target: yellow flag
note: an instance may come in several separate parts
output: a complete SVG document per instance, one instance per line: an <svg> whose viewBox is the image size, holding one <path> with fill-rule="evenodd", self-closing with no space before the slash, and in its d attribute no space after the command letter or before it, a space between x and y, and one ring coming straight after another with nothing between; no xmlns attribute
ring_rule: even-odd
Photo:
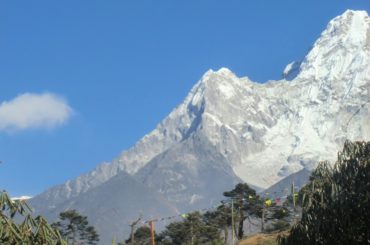
<svg viewBox="0 0 370 245"><path fill-rule="evenodd" d="M188 214L181 214L181 217L185 219L186 218L188 217Z"/></svg>
<svg viewBox="0 0 370 245"><path fill-rule="evenodd" d="M271 206L272 204L272 200L271 199L267 199L265 202L266 206Z"/></svg>

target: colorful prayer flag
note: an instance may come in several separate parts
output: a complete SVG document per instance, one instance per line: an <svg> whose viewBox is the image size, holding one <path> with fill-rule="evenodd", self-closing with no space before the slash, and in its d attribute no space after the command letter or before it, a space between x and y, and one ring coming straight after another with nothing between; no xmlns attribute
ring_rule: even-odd
<svg viewBox="0 0 370 245"><path fill-rule="evenodd" d="M181 217L185 219L188 217L188 214L181 214Z"/></svg>
<svg viewBox="0 0 370 245"><path fill-rule="evenodd" d="M265 202L266 206L271 206L272 204L272 200L271 199L267 199Z"/></svg>

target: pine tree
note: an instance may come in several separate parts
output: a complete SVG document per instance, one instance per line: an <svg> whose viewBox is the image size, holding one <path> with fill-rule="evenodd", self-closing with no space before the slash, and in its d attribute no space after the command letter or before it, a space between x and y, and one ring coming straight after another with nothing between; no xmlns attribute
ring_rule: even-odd
<svg viewBox="0 0 370 245"><path fill-rule="evenodd" d="M207 224L204 220L202 216L199 212L195 212L186 215L185 221L178 222L174 222L168 225L164 231L160 234L159 238L159 244L165 245L169 244L176 245L194 245L217 244L222 244L220 235L220 231L214 226Z"/></svg>
<svg viewBox="0 0 370 245"><path fill-rule="evenodd" d="M205 221L208 225L212 225L217 227L223 231L224 239L224 243L226 244L228 240L228 235L229 237L228 231L232 224L231 212L231 208L229 205L223 204L219 206L218 206L216 210L214 211L210 211L206 212L203 216Z"/></svg>
<svg viewBox="0 0 370 245"><path fill-rule="evenodd" d="M87 217L81 215L75 210L70 210L60 213L59 217L59 221L52 224L52 226L60 231L62 237L66 239L69 245L75 245L88 244L95 245L99 240L99 236L94 227L88 225Z"/></svg>
<svg viewBox="0 0 370 245"><path fill-rule="evenodd" d="M135 244L140 245L150 245L151 243L151 229L147 226L141 226L136 230L134 234L135 240ZM124 242L127 244L131 244L131 237ZM154 234L155 237L158 237L156 236L158 235Z"/></svg>
<svg viewBox="0 0 370 245"><path fill-rule="evenodd" d="M238 223L237 236L239 240L243 238L244 232L243 228L245 220L250 216L255 216L262 217L262 207L263 203L256 194L256 191L248 186L248 184L244 183L238 183L233 190L222 193L226 197L228 197L233 200L234 208L238 214L237 219Z"/></svg>

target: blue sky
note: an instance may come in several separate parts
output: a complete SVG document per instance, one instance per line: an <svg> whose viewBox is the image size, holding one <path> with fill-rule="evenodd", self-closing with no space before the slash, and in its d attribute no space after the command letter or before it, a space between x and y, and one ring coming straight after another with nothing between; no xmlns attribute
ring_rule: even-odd
<svg viewBox="0 0 370 245"><path fill-rule="evenodd" d="M0 188L8 190L12 196L34 195L53 185L63 182L90 170L103 161L109 161L150 131L177 105L182 101L191 88L207 69L227 67L240 76L247 76L255 81L262 82L271 79L279 79L285 66L292 61L301 59L331 19L349 9L362 9L370 11L370 3L366 0L319 0L301 1L293 0L277 1L273 0L227 1L204 0L184 1L123 1L119 0L103 1L86 0L76 1L12 1L0 1L0 161Z"/></svg>

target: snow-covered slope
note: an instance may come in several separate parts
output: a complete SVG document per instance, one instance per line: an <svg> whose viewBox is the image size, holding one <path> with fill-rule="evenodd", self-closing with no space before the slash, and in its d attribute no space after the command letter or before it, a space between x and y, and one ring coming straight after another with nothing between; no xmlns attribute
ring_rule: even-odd
<svg viewBox="0 0 370 245"><path fill-rule="evenodd" d="M337 152L346 138L354 140L369 139L370 133L369 115L370 73L370 19L365 11L354 11L348 10L344 14L333 19L300 65L298 75L291 81L271 81L265 84L254 83L247 78L240 78L224 67L218 71L209 70L194 87L184 102L163 121L156 130L142 140L139 144L152 145L151 138L172 138L171 143L161 149L168 148L192 134L202 133L228 161L234 170L235 174L248 183L261 187L268 187L284 177L303 168L311 169L318 160L334 160ZM127 154L123 153L118 161L125 163L125 169L132 173L149 161L142 161L139 165L127 162Z"/></svg>
<svg viewBox="0 0 370 245"><path fill-rule="evenodd" d="M192 89L184 101L176 108L152 132L145 136L129 150L123 152L110 163L104 163L91 172L49 190L34 198L40 211L53 210L69 199L78 198L84 193L91 191L110 180L120 172L126 172L146 185L156 189L175 205L180 203L205 205L212 202L212 197L206 193L220 193L240 179L259 188L266 188L276 183L285 177L303 169L312 169L319 160L334 160L345 139L356 140L370 140L370 20L366 12L349 10L331 21L302 62L291 63L284 71L286 79L278 81L270 81L264 84L256 83L245 77L238 77L225 67L215 71L209 70Z"/></svg>
<svg viewBox="0 0 370 245"><path fill-rule="evenodd" d="M234 173L228 162L207 139L200 134L194 134L188 138L167 151L159 155L152 160L134 176L146 185L158 190L166 199L175 205L179 210L186 211L207 207L217 203L222 199L222 194L223 190L229 190L241 181Z"/></svg>

